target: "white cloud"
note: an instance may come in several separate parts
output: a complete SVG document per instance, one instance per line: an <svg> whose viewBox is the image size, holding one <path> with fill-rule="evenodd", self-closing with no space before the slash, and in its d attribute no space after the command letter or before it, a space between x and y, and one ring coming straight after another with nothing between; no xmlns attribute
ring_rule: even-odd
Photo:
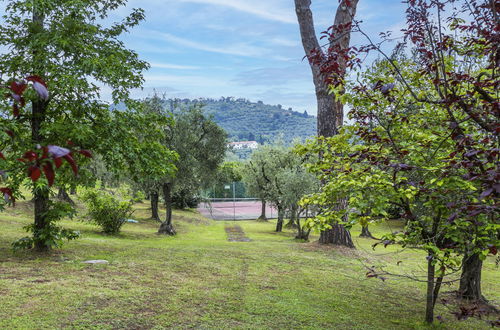
<svg viewBox="0 0 500 330"><path fill-rule="evenodd" d="M184 70L196 70L200 69L200 67L194 66L184 65L180 65L168 63L166 63L150 62L150 64L152 68L165 69Z"/></svg>
<svg viewBox="0 0 500 330"><path fill-rule="evenodd" d="M206 86L215 87L223 87L227 86L227 82L225 80L219 79L203 76L185 75L151 74L145 74L144 77L146 82L144 87L165 86L163 85L174 86L185 86L208 87Z"/></svg>
<svg viewBox="0 0 500 330"><path fill-rule="evenodd" d="M239 43L233 44L229 46L214 46L199 42L178 37L169 33L164 33L155 31L155 34L160 38L167 41L186 47L203 51L222 54L231 55L250 57L255 57L262 56L266 50L262 48L252 46L248 44L244 43Z"/></svg>
<svg viewBox="0 0 500 330"><path fill-rule="evenodd" d="M232 0L179 0L183 2L205 4L215 5L227 7L236 10L257 16L266 19L283 23L296 24L296 19L293 10L291 10L291 6L283 7L270 7L271 1L260 1L252 0L254 1Z"/></svg>

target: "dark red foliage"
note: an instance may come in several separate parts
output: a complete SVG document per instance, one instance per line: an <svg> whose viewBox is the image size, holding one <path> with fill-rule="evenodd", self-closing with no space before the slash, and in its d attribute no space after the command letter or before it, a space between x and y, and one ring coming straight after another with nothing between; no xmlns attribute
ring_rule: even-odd
<svg viewBox="0 0 500 330"><path fill-rule="evenodd" d="M92 158L92 154L91 151L87 150L82 150L84 149L77 151L84 156L88 158Z"/></svg>
<svg viewBox="0 0 500 330"><path fill-rule="evenodd" d="M0 188L0 192L2 193L4 197L7 202L12 202L15 206L15 199L13 195L13 193L11 189L6 187L2 187L4 188Z"/></svg>
<svg viewBox="0 0 500 330"><path fill-rule="evenodd" d="M340 70L345 62L348 69L357 68L370 52L375 51L389 62L398 83L379 81L373 86L366 86L361 83L355 86L353 91L369 97L377 105L380 94L393 102L392 90L396 88L404 88L406 93L412 96L417 103L426 103L443 109L448 115L447 122L456 148L449 160L449 168L466 172L465 178L481 186L476 195L454 202L454 213L448 221L454 221L458 216L473 219L481 214L491 218L499 218L500 174L499 165L500 103L498 99L500 58L500 23L498 10L500 5L498 0L470 0L466 2L455 0L408 0L406 13L407 23L403 33L403 40L396 46L395 53L401 50L411 48L422 79L431 83L432 91L424 96L419 95L405 80L395 61L381 49L382 43L390 41L390 33L380 33L381 41L376 43L362 29L359 21L354 21L352 26L334 26L323 33L323 38L330 39L347 29L364 35L369 43L342 50L331 48L325 53L318 49L309 60L320 67L328 84L341 84L345 73ZM356 135L368 142L386 143L369 127L376 118L369 114L352 108L351 115L353 120L362 125ZM364 157L376 166L388 166L389 159L369 154ZM389 165L396 170L405 170L403 163ZM445 60L451 56L458 64L452 67ZM478 68L491 69L490 73L482 72ZM477 134L469 134L472 128ZM398 118L404 121L411 118ZM387 112L389 117L394 114ZM476 197L480 202L474 201Z"/></svg>
<svg viewBox="0 0 500 330"><path fill-rule="evenodd" d="M53 163L47 162L43 164L43 171L47 179L49 186L52 186L54 182L55 178L55 173L52 164Z"/></svg>
<svg viewBox="0 0 500 330"><path fill-rule="evenodd" d="M37 146L38 151L30 150L25 152L18 160L26 164L28 175L33 182L37 181L43 173L47 179L49 186L53 186L55 179L55 170L60 168L64 159L69 163L75 175L79 174L76 162L70 149L54 145L49 145L43 147ZM47 101L49 96L46 81L37 75L30 75L23 81L19 81L13 80L7 88L11 92L6 96L12 99L13 103L13 114L16 119L20 116L20 108L25 106L25 100L23 95L28 86L28 82L33 83L33 88L41 100ZM14 201L11 188L0 188L5 198ZM85 157L91 158L93 154L88 150L75 150ZM11 130L4 130L11 138L15 138L15 133ZM69 140L67 145L73 148L74 144ZM0 152L0 158L5 159L4 154Z"/></svg>
<svg viewBox="0 0 500 330"><path fill-rule="evenodd" d="M39 167L35 165L33 165L28 168L28 175L34 183L36 181L40 178L41 174L41 171Z"/></svg>

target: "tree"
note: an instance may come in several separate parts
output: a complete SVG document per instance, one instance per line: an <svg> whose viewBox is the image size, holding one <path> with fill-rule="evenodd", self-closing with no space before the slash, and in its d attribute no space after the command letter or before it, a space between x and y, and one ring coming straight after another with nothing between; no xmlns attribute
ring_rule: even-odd
<svg viewBox="0 0 500 330"><path fill-rule="evenodd" d="M358 48L358 53L364 57L367 52L375 51L389 61L392 74L402 81L403 87L415 102L438 108L447 115L443 123L448 129L449 138L454 141L454 150L450 153L449 164L450 168L460 168L465 171L464 176L479 186L473 198L463 198L450 203L449 207L455 210L451 220L467 218L473 233L483 227L491 225L498 225L498 197L500 193L500 171L498 165L498 146L500 127L500 114L498 108L498 69L500 62L498 43L498 4L494 1L473 1L456 5L457 1L432 1L420 0L408 2L407 17L407 27L404 31L404 40L397 48L410 47L416 58L416 69L421 75L422 80L430 83L426 86L415 86L406 82L401 73L403 69L380 48L380 43L373 42L369 35L356 26L367 39L368 44ZM481 242L474 239L475 244L470 244L462 262L463 270L459 293L463 298L483 300L480 289L481 279L482 254L485 248ZM350 62L354 65L360 65L359 56L353 56ZM484 216L487 221L478 226L477 216ZM390 34L383 34L382 42L390 38Z"/></svg>
<svg viewBox="0 0 500 330"><path fill-rule="evenodd" d="M352 22L355 16L358 0L340 0L333 25L327 34L329 41L328 51L324 52L316 37L312 13L310 9L311 0L295 0L295 7L300 29L302 43L311 68L317 101L317 135L327 137L335 135L343 124L343 105L330 91L329 87L332 81L332 75L336 75L336 79L343 79L346 72ZM332 223L332 227L321 232L320 242L324 244L330 243L354 247L350 234L342 225ZM336 202L339 209L348 207L345 202L341 200Z"/></svg>
<svg viewBox="0 0 500 330"><path fill-rule="evenodd" d="M255 196L260 199L262 205L261 214L257 219L257 221L267 221L266 212L266 205L268 198L268 183L264 177L268 164L264 156L260 151L261 147L251 155L250 161L245 162L241 171L242 176L242 180L248 193L253 196Z"/></svg>
<svg viewBox="0 0 500 330"><path fill-rule="evenodd" d="M239 185L236 183L241 183L242 178L241 173L241 168L243 164L237 161L228 161L226 156L226 159L222 165L218 169L213 187L210 187L210 197L215 198L225 198L232 197L232 192L224 188L229 184L235 183L235 189L234 193L236 198L242 198L246 197L246 193L243 185Z"/></svg>
<svg viewBox="0 0 500 330"><path fill-rule="evenodd" d="M209 187L216 177L218 167L223 161L226 149L226 132L204 115L200 107L193 107L188 109L175 109L173 115L175 123L173 127L167 131L167 136L165 142L166 146L177 153L179 157L175 164L177 170L175 175L169 175L162 180L162 187L166 208L166 219L161 225L158 232L161 234L176 235L172 223L172 194L179 191L193 197L202 187Z"/></svg>
<svg viewBox="0 0 500 330"><path fill-rule="evenodd" d="M125 127L129 130L134 129L133 135L135 143L135 147L131 148L126 154L132 153L132 159L128 161L129 167L127 171L128 177L144 191L149 195L150 199L152 218L153 219L161 222L159 212L159 198L162 178L175 175L176 168L174 163L178 158L178 154L174 151L169 150L165 143L167 136L167 132L172 129L174 124L172 116L165 112L164 107L164 99L155 93L152 97L145 99L142 103L141 112L135 116L127 116L127 122L123 122L119 127Z"/></svg>
<svg viewBox="0 0 500 330"><path fill-rule="evenodd" d="M113 98L115 102L128 100L128 90L140 86L143 80L141 73L148 65L139 59L135 52L125 49L119 38L121 34L138 24L144 17L143 10L137 9L124 20L107 28L99 24L99 20L106 18L109 11L122 6L125 1L69 1L15 0L8 3L0 31L0 45L8 47L9 51L0 56L0 71L13 78L32 76L41 77L36 83L43 85L42 81L48 85L52 94L39 98L30 98L29 106L26 110L22 109L12 125L27 125L31 131L30 135L16 135L18 143L14 147L14 152L20 150L37 150L37 146L66 145L66 141L71 140L74 145L85 145L85 141L92 135L90 128L93 121L99 120L99 116L108 112L108 107L99 101L100 89L95 82L109 86L113 91ZM49 217L52 205L49 201L50 189L45 181L38 181L32 185L35 206L33 232L33 246L41 252L51 248L51 237L61 230L52 225ZM75 170L77 165L71 164Z"/></svg>
<svg viewBox="0 0 500 330"><path fill-rule="evenodd" d="M403 232L386 235L381 239L384 245L394 244L422 249L427 253L427 288L425 321L432 324L434 317L434 309L442 283L448 274L460 271L460 258L468 255L472 245L480 260L497 253L499 225L494 223L488 214L477 212L473 215L459 212L451 206L463 201L473 205L480 203L493 206L487 195L477 196L475 192L480 190L481 184L467 176L467 169L460 166L453 166L461 160L455 149L455 143L446 124L449 120L449 110L425 101L415 101L406 89L409 85L420 94L426 93L427 97L436 97L439 93L430 91L431 77L426 82L419 69L418 59L408 59L395 53L389 61L380 61L358 76L357 81L343 85L349 93L342 95L343 101L351 105L350 116L354 124L344 130L343 134L326 139L319 139L301 152L324 155L312 168L324 184L320 193L312 196L308 202L323 206L323 212L313 220L313 226L326 226L332 216L339 222L347 218L345 213L350 212L348 225L387 217L389 206L395 205L403 210L407 223ZM325 209L324 204L343 198L348 198L350 210ZM472 136L478 134L477 128L462 121L465 117L459 116L465 134ZM372 269L367 273L371 277L377 277L381 275ZM399 68L397 74L391 71L394 64Z"/></svg>
<svg viewBox="0 0 500 330"><path fill-rule="evenodd" d="M306 225L301 224L300 220L302 213L308 210L309 206L298 203L306 196L317 192L319 187L319 182L314 175L308 172L306 168L306 162L293 151L295 150L290 150L290 159L287 167L280 170L276 183L282 185L280 190L281 194L280 198L283 200L290 215L290 220L286 227L293 227L297 229L296 239L308 241L311 228Z"/></svg>
<svg viewBox="0 0 500 330"><path fill-rule="evenodd" d="M243 181L250 194L257 196L262 202L262 213L258 220L262 221L266 221L265 208L267 203L274 205L278 212L278 216L276 228L276 232L282 232L283 224L286 208L285 200L283 198L283 185L286 180L281 171L287 168L290 157L290 152L281 144L263 146L253 152L249 160L245 165L242 172Z"/></svg>
<svg viewBox="0 0 500 330"><path fill-rule="evenodd" d="M299 218L301 211L298 203L304 195L311 193L315 190L316 179L311 174L306 172L302 159L289 148L285 148L282 144L264 146L253 152L250 159L244 166L242 172L242 177L248 191L258 197L263 201L263 213L266 202L275 206L278 211L278 216L276 228L277 233L282 231L285 213L288 210L291 215L291 222L298 226L298 238L303 239L308 239L308 231L302 231ZM265 216L264 212L260 217L261 221Z"/></svg>

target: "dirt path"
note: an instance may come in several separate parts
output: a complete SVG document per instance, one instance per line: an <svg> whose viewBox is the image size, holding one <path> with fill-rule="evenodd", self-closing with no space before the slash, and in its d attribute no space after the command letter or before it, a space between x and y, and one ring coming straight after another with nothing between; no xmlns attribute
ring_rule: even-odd
<svg viewBox="0 0 500 330"><path fill-rule="evenodd" d="M227 234L227 240L231 242L249 242L252 240L247 237L246 236L242 228L238 225L225 225L225 230Z"/></svg>

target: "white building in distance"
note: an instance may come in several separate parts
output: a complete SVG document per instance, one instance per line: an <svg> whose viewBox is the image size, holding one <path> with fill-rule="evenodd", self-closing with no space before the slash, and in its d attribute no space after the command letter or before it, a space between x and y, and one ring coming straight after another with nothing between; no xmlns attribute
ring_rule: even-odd
<svg viewBox="0 0 500 330"><path fill-rule="evenodd" d="M250 149L257 149L259 145L258 142L254 141L241 141L237 142L232 142L228 144L228 148L235 150Z"/></svg>

